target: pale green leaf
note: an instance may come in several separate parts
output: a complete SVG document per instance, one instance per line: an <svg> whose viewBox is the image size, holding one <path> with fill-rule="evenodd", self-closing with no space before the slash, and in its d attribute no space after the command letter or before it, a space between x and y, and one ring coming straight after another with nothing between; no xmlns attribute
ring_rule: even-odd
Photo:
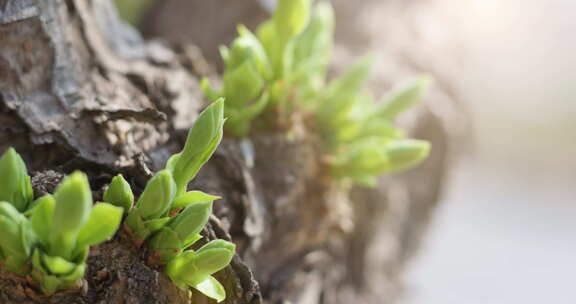
<svg viewBox="0 0 576 304"><path fill-rule="evenodd" d="M422 76L414 80L397 88L387 95L381 103L380 108L372 115L382 119L393 120L398 115L414 105L420 101L424 93L432 81L429 76Z"/></svg>
<svg viewBox="0 0 576 304"><path fill-rule="evenodd" d="M223 301L226 297L226 292L223 286L213 277L209 275L203 282L198 283L191 286L208 297L214 299L219 303Z"/></svg>

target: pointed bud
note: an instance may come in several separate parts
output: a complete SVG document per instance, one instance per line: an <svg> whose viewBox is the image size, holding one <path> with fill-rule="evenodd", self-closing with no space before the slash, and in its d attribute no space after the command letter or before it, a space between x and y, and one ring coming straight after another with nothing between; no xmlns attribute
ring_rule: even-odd
<svg viewBox="0 0 576 304"><path fill-rule="evenodd" d="M124 208L124 212L129 212L132 207L134 200L134 196L131 189L129 183L125 180L121 174L120 174L112 179L112 181L104 193L104 201L113 205Z"/></svg>
<svg viewBox="0 0 576 304"><path fill-rule="evenodd" d="M220 99L209 106L201 113L189 132L185 145L173 168L174 181L176 182L178 195L185 193L188 184L196 175L200 169L210 158L218 146L223 136L223 126L224 120L223 116L224 108L224 101Z"/></svg>
<svg viewBox="0 0 576 304"><path fill-rule="evenodd" d="M6 201L14 205L18 211L23 212L28 208L28 206L33 199L33 192L30 182L30 178L27 173L26 165L20 156L13 148L9 148L0 159L0 201Z"/></svg>
<svg viewBox="0 0 576 304"><path fill-rule="evenodd" d="M270 64L264 49L257 37L249 30L241 25L237 27L239 35L232 44L231 49L224 47L221 50L221 54L226 64L226 70L232 70L236 69L246 62L252 63L256 68L260 76L267 78L271 76Z"/></svg>

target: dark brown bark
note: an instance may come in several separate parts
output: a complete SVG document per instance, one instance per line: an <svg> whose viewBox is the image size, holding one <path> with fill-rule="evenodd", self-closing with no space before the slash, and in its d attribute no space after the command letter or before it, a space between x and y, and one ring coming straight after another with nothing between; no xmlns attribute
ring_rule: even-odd
<svg viewBox="0 0 576 304"><path fill-rule="evenodd" d="M446 103L449 77L440 77L441 84L427 104L417 111L407 125L417 137L431 140L434 147L432 156L422 167L402 175L383 179L378 189L343 189L325 177L318 140L301 126L294 126L295 134L259 133L244 141L226 139L191 187L222 195L205 234L208 238L232 239L238 246L238 255L230 266L217 275L229 293L226 303L390 303L401 290L400 276L403 266L418 246L419 239L438 200L446 170L449 138L445 126L446 117L437 114L434 105ZM0 150L14 145L36 172L34 183L36 194L49 190L55 175L81 169L89 174L96 198L114 173L122 172L140 190L152 172L162 167L167 157L182 146L186 132L203 104L195 74L211 72L192 47L185 46L173 51L156 42L146 42L118 20L109 1L62 0L46 1L22 0L0 0ZM145 252L136 252L121 233L115 239L92 250L84 287L49 299L35 297L34 286L0 274L0 303L187 303L185 295L173 287L163 274L145 263ZM255 24L266 14L256 1L213 1L161 0L149 17L147 31L176 41L197 43L212 61L216 58L215 46L233 38L236 22ZM406 67L402 72L376 78L387 86L415 67L414 58L403 58L398 65ZM347 40L339 38L338 63L348 63L349 50L340 48ZM355 35L354 42L360 49L375 37ZM210 303L202 295L193 294L193 303ZM348 30L362 32L362 25L349 24ZM344 4L338 4L339 12L345 12ZM341 13L343 24L351 20Z"/></svg>

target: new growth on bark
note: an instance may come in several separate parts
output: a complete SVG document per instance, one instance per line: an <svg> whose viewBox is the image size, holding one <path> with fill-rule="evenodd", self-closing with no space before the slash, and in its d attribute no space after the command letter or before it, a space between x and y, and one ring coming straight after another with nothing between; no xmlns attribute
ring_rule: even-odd
<svg viewBox="0 0 576 304"><path fill-rule="evenodd" d="M61 0L0 0L0 152L12 146L21 154L28 167L35 196L52 193L65 175L77 170L85 172L91 187L94 201L103 201L105 187L117 174L122 174L137 196L141 194L148 180L166 164L169 156L180 151L185 142L187 132L206 105L198 79L211 71L191 43L197 42L202 47L216 41L223 45L233 37L226 29L234 32L236 23L246 20L249 27L266 16L267 12L254 1L236 1L227 7L225 0L198 1L180 0L158 1L147 17L148 23L145 33L164 37L171 43L170 47L155 40L143 40L135 30L121 21L111 1ZM400 292L402 267L418 247L419 239L438 200L448 162L450 136L446 130L446 118L431 110L434 104L446 102L450 78L439 75L439 87L406 125L411 136L431 142L434 148L428 160L419 168L400 175L379 180L376 188L341 188L326 176L320 137L297 125L289 136L281 132L263 132L255 134L248 140L225 138L210 160L191 183L190 188L221 196L201 235L207 240L222 239L236 243L236 254L230 265L214 276L226 289L226 303L391 303ZM118 233L112 240L91 248L82 286L47 297L38 292L30 281L6 272L0 266L0 303L212 303L205 296L193 290L191 297L180 289L157 267L147 261L149 250L136 250L127 233ZM335 1L337 20L350 30L357 30L346 16L346 1ZM208 30L216 19L202 12L212 12L217 9L225 18L217 18L219 30ZM208 47L203 50L212 65L217 65L215 52ZM178 40L166 24L177 24L183 29ZM383 83L397 82L403 74L389 74ZM203 25L207 28L203 37L194 36ZM338 37L337 57L345 41ZM367 10L378 1L366 1ZM421 43L414 37L412 46ZM386 31L395 31L391 24Z"/></svg>

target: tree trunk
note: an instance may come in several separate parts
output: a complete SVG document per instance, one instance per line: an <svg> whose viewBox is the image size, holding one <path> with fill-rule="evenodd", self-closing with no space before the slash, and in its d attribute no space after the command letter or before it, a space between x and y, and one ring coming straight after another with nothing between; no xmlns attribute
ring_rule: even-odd
<svg viewBox="0 0 576 304"><path fill-rule="evenodd" d="M225 139L213 157L193 183L194 188L218 194L224 198L215 205L215 214L203 233L209 238L232 239L238 246L237 255L230 266L216 275L227 289L227 303L389 303L399 295L401 269L416 247L439 197L446 171L449 139L444 123L446 118L434 110L436 104L446 104L449 77L441 78L439 88L425 106L415 112L408 124L414 136L432 141L433 153L423 166L402 175L383 179L377 189L343 189L326 179L317 138L298 125L290 138L284 133L258 133L246 140ZM203 102L196 75L209 73L209 67L192 47L185 46L170 50L160 43L143 41L135 31L120 22L110 1L62 0L0 0L0 152L12 145L23 155L33 173L33 184L36 195L52 190L64 173L83 169L89 176L95 199L101 198L102 188L117 173L123 173L137 189L142 189L152 172L161 168L168 157L182 146L186 134ZM145 263L145 253L134 250L122 232L113 240L92 249L83 288L59 293L51 298L42 297L30 282L0 272L0 303L190 303L186 294L177 289L159 270ZM159 2L150 15L148 31L182 43L199 41L209 58L215 59L214 42L225 42L231 37L226 29L243 20L257 21L265 16L265 9L251 10L237 8L238 3L258 5L249 1L232 1L235 5L223 5L224 0L199 1L172 0ZM385 76L376 78L387 84L394 83L402 72ZM212 303L199 294L192 294L192 303ZM203 5L221 5L212 8L221 18L210 17ZM204 25L219 26L222 31L198 30ZM347 52L339 50L335 54L347 58ZM404 74L414 66L405 65ZM170 26L160 26L170 20Z"/></svg>

